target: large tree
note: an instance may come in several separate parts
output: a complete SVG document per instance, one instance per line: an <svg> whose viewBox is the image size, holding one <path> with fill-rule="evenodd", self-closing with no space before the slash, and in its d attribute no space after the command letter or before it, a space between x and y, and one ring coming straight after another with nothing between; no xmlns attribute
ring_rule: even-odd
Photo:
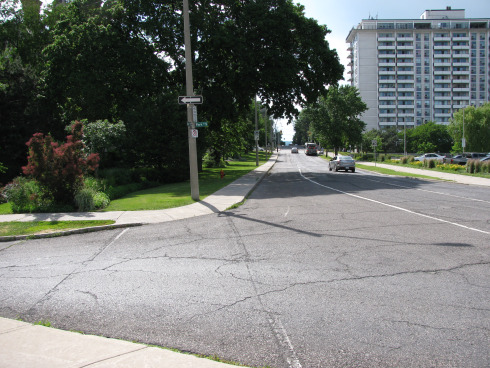
<svg viewBox="0 0 490 368"><path fill-rule="evenodd" d="M445 125L438 124L430 121L412 129L407 130L406 134L407 144L407 151L412 152L422 153L429 152L440 152L445 153L451 151L452 140Z"/></svg>
<svg viewBox="0 0 490 368"><path fill-rule="evenodd" d="M326 96L320 97L318 103L309 107L306 113L310 117L315 135L324 147L333 147L336 155L341 147L353 147L362 143L362 133L366 124L360 118L361 114L367 110L367 106L362 100L357 89L351 86L340 86L334 85L329 87Z"/></svg>
<svg viewBox="0 0 490 368"><path fill-rule="evenodd" d="M449 134L450 134L454 141L453 152L462 152L463 150L462 144L463 130L466 143L465 151L484 152L490 152L490 103L487 103L479 107L470 106L456 112L448 127Z"/></svg>

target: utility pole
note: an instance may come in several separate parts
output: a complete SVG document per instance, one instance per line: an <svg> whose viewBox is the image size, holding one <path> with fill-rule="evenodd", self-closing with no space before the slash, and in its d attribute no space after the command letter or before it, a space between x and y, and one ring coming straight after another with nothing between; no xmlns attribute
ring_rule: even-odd
<svg viewBox="0 0 490 368"><path fill-rule="evenodd" d="M191 197L197 202L199 199L199 184L198 177L197 154L197 147L196 138L192 137L192 132L196 128L193 116L193 104L187 103L187 119L190 124L188 128L189 157L190 171ZM187 96L194 96L192 70L192 57L190 35L190 30L189 11L188 0L183 0L184 33L185 49L186 88L186 92Z"/></svg>
<svg viewBox="0 0 490 368"><path fill-rule="evenodd" d="M254 136L256 147L255 152L256 150L256 165L258 168L259 164L258 145L259 135L258 124L258 120L257 101L257 97L256 94L254 98L255 112L255 127Z"/></svg>

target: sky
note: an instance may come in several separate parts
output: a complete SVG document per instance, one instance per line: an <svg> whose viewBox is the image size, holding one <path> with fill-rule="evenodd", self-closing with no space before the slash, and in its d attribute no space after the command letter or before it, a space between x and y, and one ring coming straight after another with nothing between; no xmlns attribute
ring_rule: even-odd
<svg viewBox="0 0 490 368"><path fill-rule="evenodd" d="M391 0L293 0L294 3L299 3L305 7L305 17L316 19L319 24L325 25L332 32L326 37L331 49L336 49L340 60L344 67L348 64L347 53L348 45L345 41L351 29L355 27L364 19L371 17L381 19L419 19L421 14L426 10L443 9L450 5L452 9L466 9L466 18L490 18L490 0L484 0L444 1L434 0L413 0L409 1ZM292 124L287 125L285 120L277 120L277 124L283 132L283 140L291 141L294 134L294 129ZM343 78L348 79L347 72Z"/></svg>

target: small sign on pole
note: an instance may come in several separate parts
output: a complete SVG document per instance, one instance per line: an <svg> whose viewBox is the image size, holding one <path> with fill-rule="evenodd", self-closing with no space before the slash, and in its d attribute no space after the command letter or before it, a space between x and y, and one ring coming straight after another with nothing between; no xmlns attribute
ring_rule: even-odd
<svg viewBox="0 0 490 368"><path fill-rule="evenodd" d="M198 138L198 130L196 129L191 129L191 134L192 138Z"/></svg>
<svg viewBox="0 0 490 368"><path fill-rule="evenodd" d="M260 135L258 130L255 130L254 133L254 140L257 141L259 140L259 137Z"/></svg>
<svg viewBox="0 0 490 368"><path fill-rule="evenodd" d="M201 96L179 96L178 99L178 103L183 105L186 104L202 104L203 102L203 97Z"/></svg>

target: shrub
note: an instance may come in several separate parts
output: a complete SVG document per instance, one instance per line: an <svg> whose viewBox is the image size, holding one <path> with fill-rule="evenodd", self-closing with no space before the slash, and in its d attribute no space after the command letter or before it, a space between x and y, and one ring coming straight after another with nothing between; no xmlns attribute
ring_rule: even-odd
<svg viewBox="0 0 490 368"><path fill-rule="evenodd" d="M428 160L428 164L427 167L431 169L435 168L437 163L437 161L435 160Z"/></svg>
<svg viewBox="0 0 490 368"><path fill-rule="evenodd" d="M93 190L88 188L85 188L81 190L75 195L74 201L79 211L87 212L88 211L93 211L95 208L94 200L93 196L94 192Z"/></svg>
<svg viewBox="0 0 490 368"><path fill-rule="evenodd" d="M84 188L78 192L75 196L75 202L78 209L80 211L86 212L95 210L105 208L110 202L108 195L102 192L96 191L91 188Z"/></svg>
<svg viewBox="0 0 490 368"><path fill-rule="evenodd" d="M468 160L466 166L466 171L469 173L475 173L475 160Z"/></svg>
<svg viewBox="0 0 490 368"><path fill-rule="evenodd" d="M61 145L54 141L50 135L45 136L41 133L37 133L26 143L29 148L28 164L22 168L24 174L36 180L43 189L47 191L56 203L71 203L77 190L83 185L83 174L96 169L98 165L99 158L97 154L86 155L83 151L84 145L82 141L83 131L83 126L79 121L72 126L72 135L67 136L67 142Z"/></svg>
<svg viewBox="0 0 490 368"><path fill-rule="evenodd" d="M103 192L96 192L94 196L93 195L94 205L96 209L100 209L104 208L108 206L110 202L110 199L108 195Z"/></svg>
<svg viewBox="0 0 490 368"><path fill-rule="evenodd" d="M46 207L50 201L45 196L41 188L35 180L30 180L24 177L17 177L3 189L3 195L11 205L12 210L14 213L37 212L41 212L43 207Z"/></svg>
<svg viewBox="0 0 490 368"><path fill-rule="evenodd" d="M385 155L383 154L384 155L380 155L380 161L383 162L385 161Z"/></svg>
<svg viewBox="0 0 490 368"><path fill-rule="evenodd" d="M403 164L407 164L409 161L409 157L405 156L404 155L401 159L401 163Z"/></svg>

